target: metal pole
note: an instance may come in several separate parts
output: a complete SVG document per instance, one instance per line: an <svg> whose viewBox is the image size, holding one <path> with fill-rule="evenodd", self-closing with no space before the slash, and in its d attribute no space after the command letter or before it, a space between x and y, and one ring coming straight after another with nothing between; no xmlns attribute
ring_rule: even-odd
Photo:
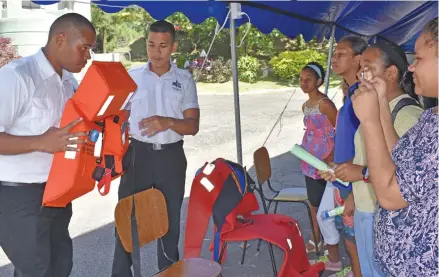
<svg viewBox="0 0 439 277"><path fill-rule="evenodd" d="M237 60L236 37L235 20L230 15L230 31L231 53L232 71L233 81L234 97L235 119L236 136L237 156L238 163L243 166L242 157L242 153L241 130L240 112L239 93L238 77Z"/></svg>
<svg viewBox="0 0 439 277"><path fill-rule="evenodd" d="M332 25L330 43L328 57L326 74L325 79L325 92L326 96L328 94L329 84L331 69L331 62L333 51L334 42L335 38L335 34L336 26L334 25Z"/></svg>

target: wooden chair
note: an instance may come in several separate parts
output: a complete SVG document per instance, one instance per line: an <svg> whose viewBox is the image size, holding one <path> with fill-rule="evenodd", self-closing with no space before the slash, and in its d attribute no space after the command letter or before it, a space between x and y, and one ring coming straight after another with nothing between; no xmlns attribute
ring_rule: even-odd
<svg viewBox="0 0 439 277"><path fill-rule="evenodd" d="M316 242L317 240L311 215L311 211L310 206L308 202L308 198L306 188L286 188L279 190L275 190L272 186L270 180L272 174L272 170L268 151L264 146L254 152L254 164L256 172L257 178L257 184L256 189L260 194L265 213L268 213L271 205L274 201L275 205L274 213L278 212L277 211L278 202L301 203L306 207L309 218L314 242L316 246L316 252L318 256L320 254L320 250ZM270 198L265 196L262 185L267 183L269 190L275 195ZM257 251L259 251L260 245L260 240L257 247ZM265 202L266 200L268 203L268 208Z"/></svg>
<svg viewBox="0 0 439 277"><path fill-rule="evenodd" d="M134 213L137 224L139 248L155 240L160 239L168 232L168 219L166 203L163 195L159 190L152 188L122 199L117 204L115 212L115 222L116 228L123 246L128 253L133 253L133 239L132 235L131 224L133 209L133 201L134 203ZM177 262L155 275L157 277L215 277L220 275L221 267L218 263L209 260L198 258L192 259L184 259Z"/></svg>

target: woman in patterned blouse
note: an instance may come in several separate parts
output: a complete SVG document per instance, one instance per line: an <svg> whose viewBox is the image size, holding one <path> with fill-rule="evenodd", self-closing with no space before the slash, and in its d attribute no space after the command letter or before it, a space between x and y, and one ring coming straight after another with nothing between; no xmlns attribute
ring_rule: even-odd
<svg viewBox="0 0 439 277"><path fill-rule="evenodd" d="M364 137L371 182L378 201L378 207L374 218L375 230L375 237L374 248L375 260L387 276L403 277L413 276L432 277L438 275L438 116L437 107L431 108L425 111L417 124L398 140L392 125L390 110L380 108L380 97L386 93L383 81L375 77L368 81L362 80L359 88L352 99L355 112L360 121ZM428 97L438 97L438 24L437 18L425 26L415 45L415 63L408 68L413 74L416 94Z"/></svg>

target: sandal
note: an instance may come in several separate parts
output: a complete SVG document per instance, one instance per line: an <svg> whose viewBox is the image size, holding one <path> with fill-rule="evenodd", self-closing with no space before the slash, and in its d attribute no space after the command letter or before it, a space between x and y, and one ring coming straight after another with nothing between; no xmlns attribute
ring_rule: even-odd
<svg viewBox="0 0 439 277"><path fill-rule="evenodd" d="M351 267L350 266L346 266L348 267L345 267L340 271L336 273L330 275L327 277L355 277L355 274L353 272Z"/></svg>
<svg viewBox="0 0 439 277"><path fill-rule="evenodd" d="M313 240L309 240L307 244L305 245L306 251L307 253L316 252L316 249L315 244ZM323 244L321 240L318 244L318 246L319 250L323 250ZM312 247L309 247L310 246Z"/></svg>

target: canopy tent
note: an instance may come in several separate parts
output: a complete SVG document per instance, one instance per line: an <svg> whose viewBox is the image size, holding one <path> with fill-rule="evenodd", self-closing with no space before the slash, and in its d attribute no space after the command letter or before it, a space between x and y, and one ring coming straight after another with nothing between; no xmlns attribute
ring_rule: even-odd
<svg viewBox="0 0 439 277"><path fill-rule="evenodd" d="M286 36L295 37L301 33L307 42L315 37L320 39L324 37L329 39L331 35L331 27L334 23L336 27L335 37L336 41L349 33L357 34L367 38L385 38L403 46L407 50L413 49L415 39L421 27L438 14L438 1L314 1L283 1L233 1L242 5L241 10L249 15L252 24L263 33L269 33L276 28ZM225 20L231 1L195 0L190 1L178 0L171 1L131 0L91 0L104 11L110 13L117 12L130 5L136 5L145 9L154 18L158 20L166 18L176 12L182 12L194 23L201 23L209 17L214 17L221 23ZM38 4L52 4L61 0L32 0ZM248 20L244 18L236 21L237 27Z"/></svg>
<svg viewBox="0 0 439 277"><path fill-rule="evenodd" d="M241 4L241 11L248 15L252 24L263 33L270 33L273 29L277 29L285 35L291 37L295 37L301 33L307 42L315 37L319 39L331 39L330 59L332 52L333 41L350 34L356 34L370 41L384 39L392 41L400 45L407 51L413 51L415 41L423 26L438 15L438 1L299 1L295 0L289 1L283 1L233 1ZM158 20L166 18L176 12L182 12L194 23L201 23L209 17L215 17L220 24L226 20L232 1L196 0L189 1L179 0L175 1L129 0L91 0L104 11L111 13L117 12L130 5L136 5L142 7L154 18ZM234 85L236 127L238 162L242 164L239 98L235 35L235 27L249 21L245 16L240 19L230 17L230 23L225 26L230 27L233 77ZM38 4L54 4L60 0L32 0ZM325 84L329 83L328 77Z"/></svg>

